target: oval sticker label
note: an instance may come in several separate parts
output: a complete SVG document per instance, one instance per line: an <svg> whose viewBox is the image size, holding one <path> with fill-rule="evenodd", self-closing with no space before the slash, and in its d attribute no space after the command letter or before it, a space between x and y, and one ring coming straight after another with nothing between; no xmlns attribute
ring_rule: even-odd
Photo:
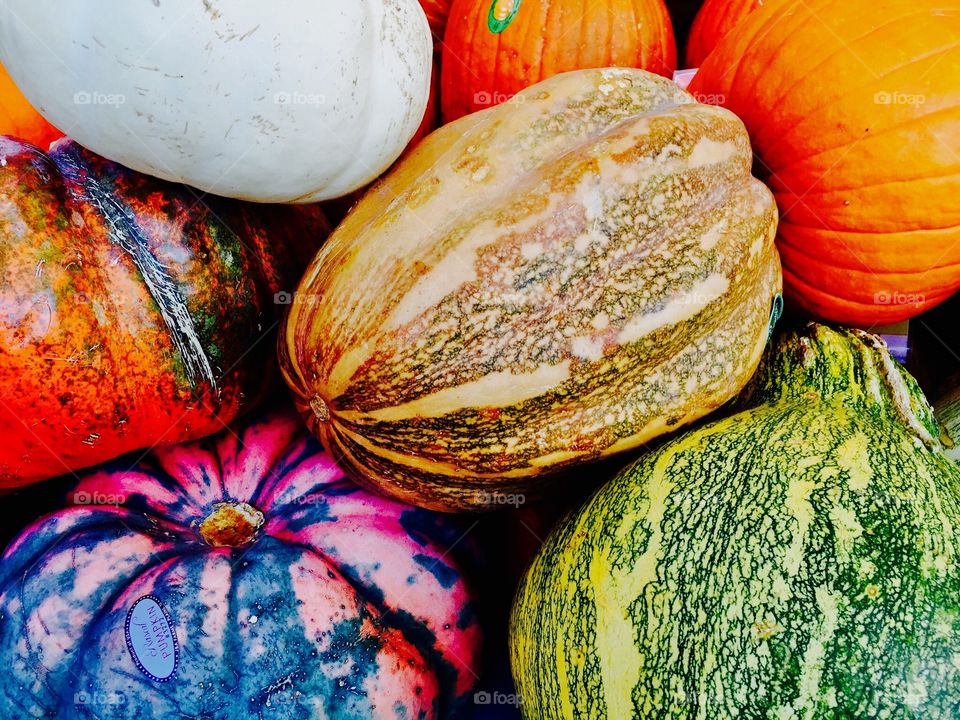
<svg viewBox="0 0 960 720"><path fill-rule="evenodd" d="M126 643L130 654L140 671L153 681L164 682L170 679L177 670L179 650L171 619L166 609L157 597L147 594L134 602L127 615L125 626Z"/></svg>
<svg viewBox="0 0 960 720"><path fill-rule="evenodd" d="M498 34L504 31L513 20L517 13L521 4L521 0L493 0L488 13L488 29L493 33Z"/></svg>

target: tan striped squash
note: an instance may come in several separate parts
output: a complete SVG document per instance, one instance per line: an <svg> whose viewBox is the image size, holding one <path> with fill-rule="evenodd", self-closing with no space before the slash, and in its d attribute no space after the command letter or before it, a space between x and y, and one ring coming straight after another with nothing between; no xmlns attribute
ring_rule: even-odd
<svg viewBox="0 0 960 720"><path fill-rule="evenodd" d="M293 301L281 341L283 371L311 427L355 479L416 505L446 510L486 508L516 494L535 496L545 477L563 467L633 448L710 412L735 394L753 373L767 338L772 299L781 291L780 263L773 244L777 211L769 191L750 175L752 152L742 123L725 109L701 105L669 80L635 69L582 70L556 76L526 90L513 101L463 118L436 131L364 196L314 260Z"/></svg>

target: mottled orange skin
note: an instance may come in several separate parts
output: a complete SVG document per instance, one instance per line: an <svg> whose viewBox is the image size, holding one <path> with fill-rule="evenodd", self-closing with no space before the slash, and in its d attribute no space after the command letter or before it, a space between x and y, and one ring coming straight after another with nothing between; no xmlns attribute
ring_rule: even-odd
<svg viewBox="0 0 960 720"><path fill-rule="evenodd" d="M509 25L500 33L491 33L487 22L492 0L453 0L444 37L441 89L442 118L447 122L506 100L525 88L554 75L572 70L615 66L638 67L670 78L676 68L676 48L670 17L663 0L594 0L586 3L579 0L524 0Z"/></svg>
<svg viewBox="0 0 960 720"><path fill-rule="evenodd" d="M207 197L201 203L195 190L140 175L98 157L65 140L55 144L49 155L7 137L0 140L0 348L0 488L20 485L85 467L133 450L206 436L254 404L271 380L273 342L269 338L281 306L274 303L274 294L289 287L326 228L317 209L249 205ZM140 248L188 310L191 330L210 368L191 377L184 355L174 341L175 334L124 242L136 234ZM108 219L104 203L115 213Z"/></svg>
<svg viewBox="0 0 960 720"><path fill-rule="evenodd" d="M42 148L46 148L65 134L46 121L22 94L4 67L0 64L0 134L13 136Z"/></svg>

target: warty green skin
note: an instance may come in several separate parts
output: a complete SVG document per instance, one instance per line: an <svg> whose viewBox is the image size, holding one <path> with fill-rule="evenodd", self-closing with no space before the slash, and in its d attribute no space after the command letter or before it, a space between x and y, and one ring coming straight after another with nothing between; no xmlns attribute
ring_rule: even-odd
<svg viewBox="0 0 960 720"><path fill-rule="evenodd" d="M808 720L883 718L960 718L960 582L956 555L960 542L960 471L943 455L936 421L918 386L872 335L814 325L780 335L729 416L682 434L629 466L553 532L519 588L511 620L512 665L525 719Z"/></svg>

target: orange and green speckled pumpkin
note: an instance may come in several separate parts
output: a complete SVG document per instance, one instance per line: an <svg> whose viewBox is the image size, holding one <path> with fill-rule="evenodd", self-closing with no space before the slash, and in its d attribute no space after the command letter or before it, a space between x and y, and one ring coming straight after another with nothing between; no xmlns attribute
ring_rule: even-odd
<svg viewBox="0 0 960 720"><path fill-rule="evenodd" d="M209 435L254 402L269 382L273 343L268 339L278 320L274 294L287 288L301 266L303 251L314 251L326 225L316 210L247 205L201 196L188 188L146 177L109 162L63 139L48 154L9 138L0 138L0 433L6 439L0 448L0 487L18 485L84 467L135 449Z"/></svg>
<svg viewBox="0 0 960 720"><path fill-rule="evenodd" d="M454 0L444 38L441 105L444 122L449 122L469 113L506 101L525 88L558 73L580 69L613 66L639 67L670 77L676 67L676 49L669 14L662 0L503 0Z"/></svg>
<svg viewBox="0 0 960 720"><path fill-rule="evenodd" d="M815 317L860 326L897 322L918 314L944 300L960 289L960 164L957 142L960 114L960 15L955 4L934 0L879 0L865 4L824 0L784 0L750 13L708 56L689 87L695 95L715 97L745 122L758 160L756 169L775 194L781 213L777 244L783 260L786 297Z"/></svg>
<svg viewBox="0 0 960 720"><path fill-rule="evenodd" d="M0 64L0 135L12 136L46 149L52 142L64 136L62 132L47 122L22 94L4 67Z"/></svg>
<svg viewBox="0 0 960 720"><path fill-rule="evenodd" d="M777 216L770 192L750 175L751 149L741 122L727 110L699 104L670 80L636 69L583 70L556 76L522 93L522 102L471 115L436 131L364 196L314 260L299 287L281 339L281 366L309 423L355 478L415 504L444 510L489 507L504 493L535 494L540 479L563 467L626 450L709 412L733 396L754 370L767 337L771 302L780 290L780 266L773 244Z"/></svg>

